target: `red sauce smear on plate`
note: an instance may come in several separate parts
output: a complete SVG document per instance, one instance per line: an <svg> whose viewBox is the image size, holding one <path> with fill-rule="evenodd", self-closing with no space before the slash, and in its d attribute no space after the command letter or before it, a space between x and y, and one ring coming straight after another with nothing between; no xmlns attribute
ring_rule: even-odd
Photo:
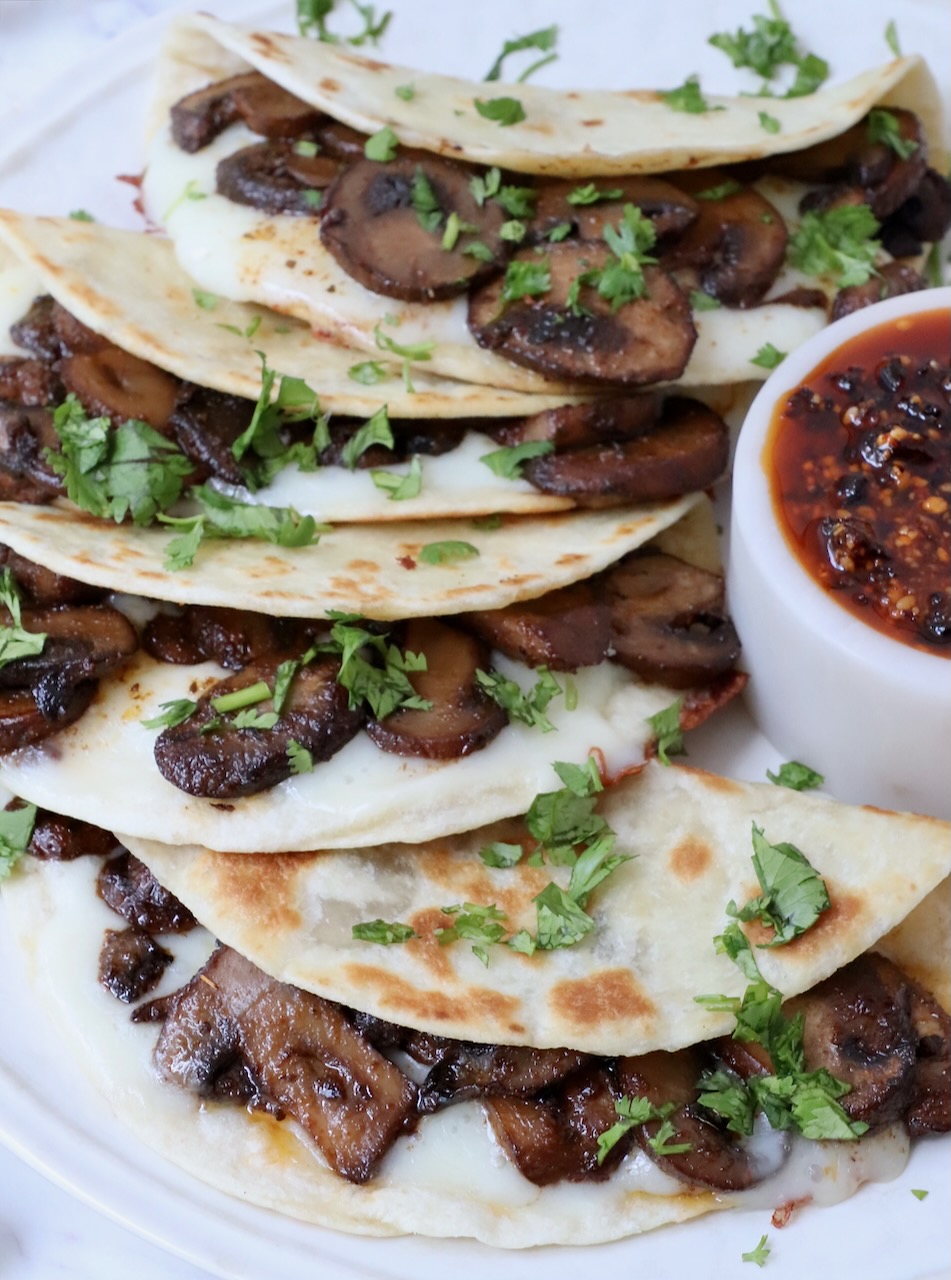
<svg viewBox="0 0 951 1280"><path fill-rule="evenodd" d="M813 370L776 410L767 445L773 504L789 544L807 571L851 613L890 637L931 653L951 658L951 312L935 309L880 326L845 343Z"/></svg>

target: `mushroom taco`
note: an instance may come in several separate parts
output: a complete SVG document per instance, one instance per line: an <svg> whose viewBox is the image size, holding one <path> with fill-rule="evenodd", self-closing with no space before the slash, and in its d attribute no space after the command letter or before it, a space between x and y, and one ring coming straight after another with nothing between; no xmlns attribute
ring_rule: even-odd
<svg viewBox="0 0 951 1280"><path fill-rule="evenodd" d="M729 1206L769 1208L842 1199L865 1180L896 1175L912 1140L948 1130L947 825L653 764L585 810L602 820L572 870L554 864L552 834L539 834L537 804L524 820L432 845L253 858L130 841L131 855L112 836L20 810L19 820L32 853L3 886L9 920L36 990L121 1118L145 1141L197 1176L239 1197L303 1219L359 1233L470 1236L505 1247L606 1241ZM542 912L556 883L589 923L583 930L550 934ZM574 882L593 845L610 837L618 862L580 894ZM915 848L915 873L895 867L895 847ZM584 767L561 766L576 801ZM792 861L797 869L792 897L780 886Z"/></svg>
<svg viewBox="0 0 951 1280"><path fill-rule="evenodd" d="M562 91L520 84L510 120L493 118L483 85L385 64L333 45L243 28L199 15L170 30L152 114L154 134L143 190L150 216L167 227L184 268L204 289L273 306L366 351L399 350L408 361L464 381L529 390L727 384L757 376L756 355L765 345L786 352L837 315L881 296L921 286L921 253L946 230L951 213L936 89L921 59L900 58L836 87L796 97L768 98L703 99L690 111L676 110L657 92ZM845 271L843 234L858 250Z"/></svg>

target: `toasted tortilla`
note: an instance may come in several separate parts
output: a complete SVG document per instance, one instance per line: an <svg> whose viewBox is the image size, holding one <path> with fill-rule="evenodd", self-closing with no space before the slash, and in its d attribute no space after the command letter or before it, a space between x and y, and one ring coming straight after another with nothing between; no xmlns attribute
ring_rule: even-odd
<svg viewBox="0 0 951 1280"><path fill-rule="evenodd" d="M804 97L769 100L781 129L767 134L758 121L763 102L755 97L710 98L712 110L699 115L674 111L653 91L566 91L519 84L526 121L503 128L477 114L472 103L486 92L477 84L385 64L321 42L228 26L216 19L198 15L172 25L164 48L152 110L153 136L142 192L151 218L167 226L185 271L204 287L233 298L262 303L330 330L349 345L372 352L384 314L393 327L385 332L404 346L433 344L425 367L458 380L523 390L570 389L479 347L466 328L466 298L423 304L380 297L352 279L321 244L313 218L270 216L216 194L214 172L217 161L258 139L242 125L232 126L205 148L189 156L174 146L167 127L168 108L185 93L253 65L314 105L370 134L387 125L404 144L527 173L585 177L623 173L656 173L754 159L809 145L844 131L876 103L898 101L918 112L939 166L943 155L940 100L926 65L918 58L900 58L837 86ZM744 311L725 307L693 314L699 337L678 386L724 385L765 374L751 362L765 342L789 352L826 324L825 307L798 307L776 300L802 280L787 266L762 304ZM801 186L773 178L760 187L794 227ZM409 80L417 90L408 103L393 91ZM201 192L202 199L181 199L184 190Z"/></svg>
<svg viewBox="0 0 951 1280"><path fill-rule="evenodd" d="M440 1237L467 1236L510 1249L545 1244L586 1245L621 1238L729 1206L767 1208L789 1198L789 1181L752 1199L687 1189L662 1173L643 1156L630 1156L607 1182L535 1187L499 1155L477 1103L463 1103L423 1120L417 1138L399 1141L370 1182L357 1187L332 1174L292 1122L199 1100L158 1080L149 1062L156 1028L129 1022L128 1010L96 984L97 958L104 928L115 928L117 918L94 893L99 859L81 858L71 863L40 863L27 858L2 888L6 917L33 991L68 1043L71 1056L108 1099L116 1114L139 1138L192 1175L241 1199L312 1223L369 1236L414 1233ZM823 1203L847 1197L865 1178L896 1176L907 1154L907 1140L890 1132L855 1143L822 1143L808 1150L808 1194ZM934 988L948 965L948 934L941 924L950 885L945 880L916 906L903 924L876 946ZM668 882L666 911L643 917L642 945L669 931L669 911L693 918L700 896L683 877L665 875L669 840L654 861L645 847L641 874ZM171 991L191 977L214 943L211 934L198 930L183 938L163 938L177 957L159 990ZM868 893L884 895L840 950L847 955L882 922L893 924L914 893L892 897L887 878ZM733 807L739 827L771 811L743 788L716 779L718 803ZM806 968L822 972L843 928L839 915L806 956L786 967L788 976L802 980ZM736 982L706 936L706 964L695 974L705 990L735 989ZM901 817L865 810L861 817L873 826L881 818L892 837L908 838L916 849L927 827L943 825L922 818L900 832ZM922 971L916 948L906 957L907 939L922 935L937 940ZM691 1012L693 991L685 1008L668 1007L665 1021L679 1044L678 1014ZM926 852L915 881L934 880L937 862ZM177 858L150 848L154 864L173 868ZM640 1053L639 1026L631 1028L625 1051ZM725 878L744 890L749 884L737 865ZM575 957L580 980L590 971L590 954ZM720 929L725 920L720 902L718 916L697 924ZM494 955L483 981L500 983ZM833 895L846 886L829 875ZM803 796L791 796L787 807L794 812ZM828 806L841 819L843 806Z"/></svg>

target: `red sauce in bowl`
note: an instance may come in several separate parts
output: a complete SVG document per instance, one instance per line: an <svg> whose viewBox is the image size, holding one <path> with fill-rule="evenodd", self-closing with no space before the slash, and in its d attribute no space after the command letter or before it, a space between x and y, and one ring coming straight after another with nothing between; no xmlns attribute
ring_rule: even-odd
<svg viewBox="0 0 951 1280"><path fill-rule="evenodd" d="M789 545L810 574L853 614L893 638L932 653L951 658L951 315L946 309L918 313L874 328L846 342L812 371L775 411L767 445L772 500Z"/></svg>

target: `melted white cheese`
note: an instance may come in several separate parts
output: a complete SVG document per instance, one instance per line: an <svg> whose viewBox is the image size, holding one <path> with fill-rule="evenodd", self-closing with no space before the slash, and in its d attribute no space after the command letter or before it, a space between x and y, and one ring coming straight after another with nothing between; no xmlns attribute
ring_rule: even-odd
<svg viewBox="0 0 951 1280"><path fill-rule="evenodd" d="M370 292L351 278L321 246L317 220L287 215L266 215L215 193L215 167L221 159L260 139L241 124L227 129L205 149L190 155L177 148L166 129L155 136L142 190L150 216L167 225L183 268L204 288L233 299L260 302L330 328L349 344L380 355L373 336L376 326L404 346L429 341L436 344L425 368L466 381L499 386L523 385L526 377L501 358L481 349L466 329L466 298L427 304L402 302ZM699 340L678 386L720 385L766 376L752 361L766 341L783 351L791 351L826 324L824 308L806 308L770 303L746 310L723 308L694 314ZM785 266L771 292L777 297L799 281ZM791 230L799 219L789 200Z"/></svg>

